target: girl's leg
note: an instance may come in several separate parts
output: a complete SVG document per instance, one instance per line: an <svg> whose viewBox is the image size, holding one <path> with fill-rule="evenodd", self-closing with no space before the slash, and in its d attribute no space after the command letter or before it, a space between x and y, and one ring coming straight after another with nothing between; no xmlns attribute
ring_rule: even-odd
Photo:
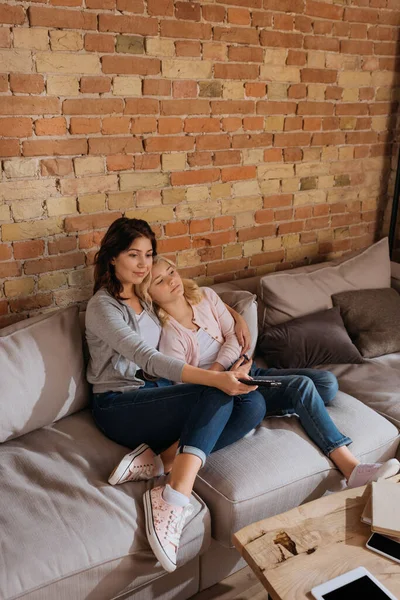
<svg viewBox="0 0 400 600"><path fill-rule="evenodd" d="M350 444L351 440L339 431L327 411L324 403L311 379L303 375L277 376L283 385L277 388L264 388L261 392L266 400L266 416L297 414L303 427L309 436L327 456L336 448Z"/></svg>
<svg viewBox="0 0 400 600"><path fill-rule="evenodd" d="M266 404L263 395L257 390L246 395L240 396L234 398L234 405L232 414L226 426L221 434L212 451L214 452L223 448L242 438L261 422L265 415L266 409Z"/></svg>
<svg viewBox="0 0 400 600"><path fill-rule="evenodd" d="M261 393L256 391L242 396L233 397L233 411L227 423L218 440L212 450L214 452L234 443L241 439L261 422L265 414L266 409L265 405L265 401ZM164 472L168 474L171 470L174 462L181 462L181 455L176 456L179 442L177 442L160 454L164 467ZM170 484L173 488L176 481L176 477L171 478ZM175 476L177 471L173 471Z"/></svg>
<svg viewBox="0 0 400 600"><path fill-rule="evenodd" d="M191 509L189 499L198 471L204 463L205 457L214 449L231 444L241 438L260 422L265 412L265 403L261 394L254 392L239 398L233 398L229 417L226 421L226 411L220 412L224 408L215 404L214 419L212 423L205 412L204 398L200 398L186 422L180 437L179 454L174 460L170 476L170 483L164 488L156 488L145 493L144 500L147 536L153 551L166 570L173 571L176 567L176 558L182 526ZM214 400L208 399L208 405L212 405ZM225 424L222 428L222 415ZM198 450L202 449L203 454Z"/></svg>
<svg viewBox="0 0 400 600"><path fill-rule="evenodd" d="M254 362L251 371L251 376L275 376L298 375L302 375L307 377L312 380L317 390L325 405L329 405L336 395L339 388L337 380L334 374L326 370L308 369L283 369L267 368L265 369L256 367Z"/></svg>
<svg viewBox="0 0 400 600"><path fill-rule="evenodd" d="M182 453L175 457L170 475L169 484L172 489L177 491L189 498L191 495L195 479L199 470L202 465L202 461L197 455Z"/></svg>
<svg viewBox="0 0 400 600"><path fill-rule="evenodd" d="M235 418L231 419L239 399L222 396L229 399L229 403L220 401L220 393L215 394L215 390L209 388L194 405L180 435L178 454L174 460L170 476L170 482L165 486L147 491L144 496L144 502L147 536L153 551L166 570L173 571L176 567L176 559L180 537L184 522L190 513L191 507L189 500L197 473L224 430ZM230 435L225 444L232 443L250 431L261 419L265 411L265 405L257 395L248 401L248 415L242 408L243 422L231 430ZM253 403L257 406L258 410L253 410Z"/></svg>
<svg viewBox="0 0 400 600"><path fill-rule="evenodd" d="M327 411L324 403L311 379L301 375L282 377L282 386L278 388L265 388L263 393L267 406L267 416L290 414L297 414L303 427L309 436L316 444L334 463L347 479L349 487L361 486L380 477L386 478L396 474L399 470L399 462L394 458L385 463L361 464L346 446L351 443L351 439L340 433Z"/></svg>

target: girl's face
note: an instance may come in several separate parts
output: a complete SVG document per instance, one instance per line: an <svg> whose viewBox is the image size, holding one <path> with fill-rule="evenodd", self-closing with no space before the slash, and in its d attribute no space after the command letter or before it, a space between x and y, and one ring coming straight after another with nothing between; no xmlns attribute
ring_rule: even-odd
<svg viewBox="0 0 400 600"><path fill-rule="evenodd" d="M163 307L174 301L179 297L183 296L184 290L182 280L175 267L162 260L154 265L152 269L152 280L148 290L151 297L155 303L162 307Z"/></svg>
<svg viewBox="0 0 400 600"><path fill-rule="evenodd" d="M148 238L140 237L135 239L127 250L121 252L112 262L115 268L115 275L124 287L125 286L140 284L150 272L153 259L153 251L151 242Z"/></svg>

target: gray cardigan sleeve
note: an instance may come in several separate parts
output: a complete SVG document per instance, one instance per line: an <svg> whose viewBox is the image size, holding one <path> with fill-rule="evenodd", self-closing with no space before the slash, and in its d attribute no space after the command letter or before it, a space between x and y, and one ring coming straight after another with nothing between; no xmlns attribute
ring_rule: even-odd
<svg viewBox="0 0 400 600"><path fill-rule="evenodd" d="M145 372L152 376L162 377L176 381L182 381L182 371L185 364L182 360L171 358L159 352L144 342L141 338L138 326L136 331L125 321L123 308L120 303L110 295L98 293L90 301L87 308L85 323L88 332L101 340L115 351L134 363Z"/></svg>

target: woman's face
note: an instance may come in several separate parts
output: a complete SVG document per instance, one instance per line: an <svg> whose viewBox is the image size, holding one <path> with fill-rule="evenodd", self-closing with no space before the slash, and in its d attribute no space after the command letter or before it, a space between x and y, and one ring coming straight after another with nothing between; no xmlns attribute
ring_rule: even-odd
<svg viewBox="0 0 400 600"><path fill-rule="evenodd" d="M175 267L162 260L154 265L152 269L152 280L148 290L151 297L155 303L162 307L163 307L174 301L179 297L183 295L184 291L182 280Z"/></svg>
<svg viewBox="0 0 400 600"><path fill-rule="evenodd" d="M148 238L140 237L135 239L127 250L121 252L112 262L115 268L115 275L124 287L125 286L140 284L149 273L151 269L153 258L153 251L151 242Z"/></svg>

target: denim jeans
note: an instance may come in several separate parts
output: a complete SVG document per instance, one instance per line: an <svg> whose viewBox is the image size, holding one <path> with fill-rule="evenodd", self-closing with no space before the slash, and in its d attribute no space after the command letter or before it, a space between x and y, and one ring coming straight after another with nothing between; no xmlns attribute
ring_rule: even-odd
<svg viewBox="0 0 400 600"><path fill-rule="evenodd" d="M250 373L253 376L268 376L281 381L282 385L276 388L258 388L265 398L266 406L266 417L296 414L305 431L318 447L327 455L337 448L349 444L353 441L339 431L325 408L334 398L338 390L338 384L335 376L328 371L312 369L289 369L259 368L253 363Z"/></svg>
<svg viewBox="0 0 400 600"><path fill-rule="evenodd" d="M179 452L194 454L200 458L203 464L210 453L238 441L261 422L265 414L265 400L259 392L252 392L246 395L234 397L229 396L217 389L198 385L186 384L174 385L166 379L155 382L146 382L145 387L127 392L108 392L94 395L93 399L92 414L99 429L109 438L122 445L134 448L145 441L157 455L179 440L180 442Z"/></svg>

